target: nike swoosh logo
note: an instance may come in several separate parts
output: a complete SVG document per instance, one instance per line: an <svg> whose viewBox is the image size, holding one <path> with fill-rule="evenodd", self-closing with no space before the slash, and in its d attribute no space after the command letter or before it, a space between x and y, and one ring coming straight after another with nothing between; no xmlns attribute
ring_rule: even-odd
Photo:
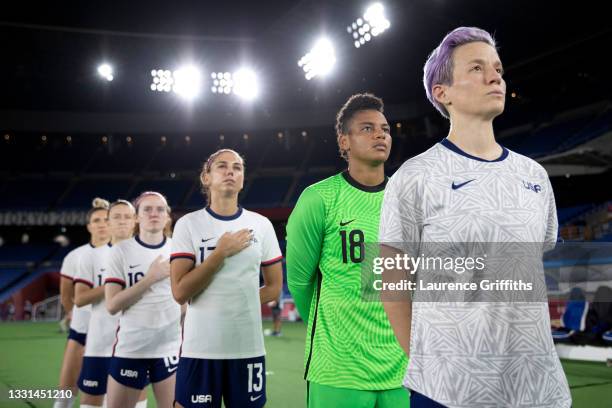
<svg viewBox="0 0 612 408"><path fill-rule="evenodd" d="M452 183L452 188L453 190L457 190L458 189L475 180L477 179L472 179L459 184L455 184L455 182Z"/></svg>
<svg viewBox="0 0 612 408"><path fill-rule="evenodd" d="M135 264L137 265L129 265L129 268L134 268L140 266L140 264Z"/></svg>
<svg viewBox="0 0 612 408"><path fill-rule="evenodd" d="M101 268L103 269L100 269L101 272L103 272L107 269Z"/></svg>
<svg viewBox="0 0 612 408"><path fill-rule="evenodd" d="M340 224L341 227L345 226L351 223L357 219L352 219L352 220L345 222L341 221Z"/></svg>
<svg viewBox="0 0 612 408"><path fill-rule="evenodd" d="M261 396L262 398L262 395L260 395L256 397L251 396L250 399L251 402L258 400Z"/></svg>
<svg viewBox="0 0 612 408"><path fill-rule="evenodd" d="M203 243L213 239L215 237L211 237L213 238L203 239L200 241Z"/></svg>
<svg viewBox="0 0 612 408"><path fill-rule="evenodd" d="M170 368L169 367L168 372L171 373L177 370L178 367L172 367L174 368Z"/></svg>

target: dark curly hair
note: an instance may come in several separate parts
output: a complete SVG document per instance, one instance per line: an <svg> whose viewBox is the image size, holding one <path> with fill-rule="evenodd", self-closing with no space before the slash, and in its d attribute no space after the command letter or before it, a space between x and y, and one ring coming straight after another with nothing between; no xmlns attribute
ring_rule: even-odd
<svg viewBox="0 0 612 408"><path fill-rule="evenodd" d="M375 110L381 113L384 113L384 104L382 99L370 93L353 94L340 109L336 116L336 123L335 128L340 156L348 162L348 156L347 151L340 148L340 136L349 133L350 121L357 112L367 110Z"/></svg>

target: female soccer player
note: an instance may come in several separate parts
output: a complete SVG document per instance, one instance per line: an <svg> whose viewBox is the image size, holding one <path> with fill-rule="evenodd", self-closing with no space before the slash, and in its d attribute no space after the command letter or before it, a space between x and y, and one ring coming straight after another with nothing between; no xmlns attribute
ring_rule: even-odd
<svg viewBox="0 0 612 408"><path fill-rule="evenodd" d="M234 150L222 149L212 154L204 164L200 179L208 198L208 205L201 210L187 214L177 221L174 233L171 263L172 290L175 300L182 304L189 302L183 328L183 341L177 377L175 398L179 407L199 407L203 403L209 403L208 407L221 407L222 397L226 408L262 407L266 402L264 349L261 318L261 303L272 301L278 297L282 288L282 256L272 224L267 218L241 208L238 203L238 194L243 189L244 165L242 158ZM264 286L259 288L260 267L263 273Z"/></svg>
<svg viewBox="0 0 612 408"><path fill-rule="evenodd" d="M55 401L54 408L66 408L71 407L74 399L78 393L77 382L82 363L83 355L91 309L90 306L79 307L74 304L74 278L77 272L80 257L89 257L94 248L105 245L109 239L109 231L107 221L108 201L100 198L95 198L92 203L92 207L87 214L87 229L90 234L90 242L75 249L66 255L62 263L60 291L62 305L66 313L71 315L70 328L60 374L59 389L72 390L72 398L60 399Z"/></svg>
<svg viewBox="0 0 612 408"><path fill-rule="evenodd" d="M353 94L337 113L336 127L337 141L341 156L348 162L347 170L307 187L300 196L287 224L287 281L299 312L307 327L305 369L304 378L308 381L307 404L309 408L385 408L404 407L409 404L408 394L402 386L402 379L407 361L402 353L380 302L363 300L362 279L367 261L365 244L377 242L380 210L387 181L384 166L390 154L392 142L390 126L384 114L383 101L373 94Z"/></svg>
<svg viewBox="0 0 612 408"><path fill-rule="evenodd" d="M173 402L175 375L180 338L180 307L172 298L169 276L169 258L171 241L165 234L169 229L170 209L164 196L156 192L144 192L135 201L137 220L136 235L113 246L111 250L105 278L105 297L107 310L113 315L121 312L110 364L107 392L107 407L112 408L130 407L135 405L141 391L150 379L158 406L164 408L171 407Z"/></svg>
<svg viewBox="0 0 612 408"><path fill-rule="evenodd" d="M111 234L111 242L92 251L89 256L81 258L80 266L75 277L75 304L80 307L91 304L92 310L88 332L88 341L86 345L81 372L78 382L78 386L82 393L80 400L82 407L101 407L106 393L108 372L111 356L119 319L118 315L111 315L107 310L104 303L104 286L103 282L111 247L122 241L132 237L135 224L135 209L129 201L123 200L118 200L111 204L108 213L109 226ZM146 392L142 392L140 405L146 405Z"/></svg>
<svg viewBox="0 0 612 408"><path fill-rule="evenodd" d="M545 169L533 160L502 147L495 140L493 120L504 111L506 89L502 65L493 38L486 31L472 27L460 27L448 34L431 54L424 67L424 84L427 97L440 113L451 121L447 138L423 153L405 162L390 180L386 190L381 213L379 238L384 256L393 257L402 251L406 256L418 257L426 243L505 243L531 243L541 251L543 242L554 246L558 227L553 190ZM503 406L540 407L571 407L571 400L568 385L551 337L548 307L546 300L523 302L412 302L408 299L402 302L394 301L385 302L385 308L399 342L410 360L403 384L411 390L411 407L475 407ZM533 269L534 280L543 277L543 270ZM422 274L416 270L416 281ZM401 275L396 268L392 274Z"/></svg>

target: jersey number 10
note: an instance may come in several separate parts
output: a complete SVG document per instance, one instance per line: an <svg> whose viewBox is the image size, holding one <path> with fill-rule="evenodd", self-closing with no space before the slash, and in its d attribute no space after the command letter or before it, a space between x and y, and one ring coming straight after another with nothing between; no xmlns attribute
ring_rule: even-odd
<svg viewBox="0 0 612 408"><path fill-rule="evenodd" d="M365 239L363 231L359 230L351 230L348 234L348 240L346 230L339 231L341 237L342 253L343 263L348 263L349 257L351 262L355 263L359 263L363 261L365 257L364 243Z"/></svg>

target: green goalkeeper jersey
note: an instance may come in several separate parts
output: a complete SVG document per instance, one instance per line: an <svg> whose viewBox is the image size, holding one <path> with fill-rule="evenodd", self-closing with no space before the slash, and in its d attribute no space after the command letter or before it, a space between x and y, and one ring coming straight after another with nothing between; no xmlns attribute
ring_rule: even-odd
<svg viewBox="0 0 612 408"><path fill-rule="evenodd" d="M403 377L407 363L407 358L396 339L380 301L362 300L361 283L361 263L365 257L364 244L377 242L380 212L386 181L378 186L371 187L362 185L356 181L346 171L307 187L301 195L289 219L287 227L287 281L299 312L307 326L305 358L305 380L329 386L362 390L383 390L401 387Z"/></svg>

